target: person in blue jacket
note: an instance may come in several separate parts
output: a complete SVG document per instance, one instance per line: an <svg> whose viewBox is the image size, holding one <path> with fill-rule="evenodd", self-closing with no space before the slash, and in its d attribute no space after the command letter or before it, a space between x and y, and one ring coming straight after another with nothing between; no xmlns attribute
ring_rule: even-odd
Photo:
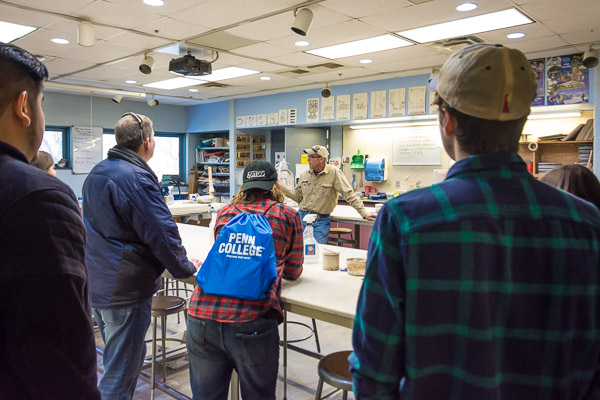
<svg viewBox="0 0 600 400"><path fill-rule="evenodd" d="M192 275L200 264L199 260L188 260L174 219L165 203L157 177L146 162L154 155L155 141L152 121L146 116L128 112L119 119L114 129L117 145L108 151L108 158L97 164L88 175L83 187L83 215L88 237L86 248L86 259L89 277L92 309L105 345L103 360L105 371L98 385L104 400L131 399L142 367L146 349L144 338L151 321L152 297L160 286L160 278L165 268L176 278L185 278Z"/></svg>

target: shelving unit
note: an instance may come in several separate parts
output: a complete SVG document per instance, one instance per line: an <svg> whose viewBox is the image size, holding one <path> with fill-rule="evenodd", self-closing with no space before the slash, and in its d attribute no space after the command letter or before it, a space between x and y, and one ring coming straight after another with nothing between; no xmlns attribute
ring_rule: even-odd
<svg viewBox="0 0 600 400"><path fill-rule="evenodd" d="M575 164L580 163L579 154L581 145L591 145L594 141L540 141L538 142L520 142L519 147L519 154L525 162L533 162L533 172L534 176L539 178L542 174L538 173L538 163L559 163L563 165L568 164ZM530 150L530 145L538 148L534 151Z"/></svg>
<svg viewBox="0 0 600 400"><path fill-rule="evenodd" d="M249 164L251 160L250 135L236 135L236 141L235 145L236 155L236 168L245 168Z"/></svg>
<svg viewBox="0 0 600 400"><path fill-rule="evenodd" d="M216 195L229 195L230 181L230 170L229 157L230 159L229 147L213 147L197 146L196 151L196 159L199 172L198 183L198 193L203 194L208 194L208 166L212 167L213 186Z"/></svg>
<svg viewBox="0 0 600 400"><path fill-rule="evenodd" d="M252 160L266 160L266 141L265 136L261 135L252 136Z"/></svg>

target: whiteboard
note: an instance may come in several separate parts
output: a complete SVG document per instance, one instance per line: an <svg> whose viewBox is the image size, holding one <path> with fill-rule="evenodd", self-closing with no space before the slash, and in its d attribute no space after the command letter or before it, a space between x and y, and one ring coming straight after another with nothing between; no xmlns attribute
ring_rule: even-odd
<svg viewBox="0 0 600 400"><path fill-rule="evenodd" d="M405 130L400 134L396 134L393 139L393 165L441 165L442 147L439 128L435 127L416 127L409 130Z"/></svg>
<svg viewBox="0 0 600 400"><path fill-rule="evenodd" d="M103 127L91 127L73 126L71 131L73 144L73 173L78 174L84 174L89 173L96 164L102 160L102 139Z"/></svg>

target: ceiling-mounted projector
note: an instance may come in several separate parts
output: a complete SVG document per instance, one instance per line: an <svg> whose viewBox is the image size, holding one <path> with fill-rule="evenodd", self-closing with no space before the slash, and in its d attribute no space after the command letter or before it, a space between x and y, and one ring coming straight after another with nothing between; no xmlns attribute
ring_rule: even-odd
<svg viewBox="0 0 600 400"><path fill-rule="evenodd" d="M169 64L169 71L186 76L199 76L208 75L212 73L212 67L211 62L196 59L189 51L188 53L182 57L172 59Z"/></svg>

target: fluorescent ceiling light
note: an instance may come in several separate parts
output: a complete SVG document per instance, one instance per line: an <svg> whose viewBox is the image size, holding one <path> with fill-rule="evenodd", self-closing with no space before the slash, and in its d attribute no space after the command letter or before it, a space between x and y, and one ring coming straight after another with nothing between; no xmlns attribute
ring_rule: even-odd
<svg viewBox="0 0 600 400"><path fill-rule="evenodd" d="M302 47L309 46L310 43L307 41L297 41L293 44L295 44L295 46Z"/></svg>
<svg viewBox="0 0 600 400"><path fill-rule="evenodd" d="M169 90L182 88L197 85L202 82L196 79L191 79L184 77L177 77L179 78L174 78L155 82L143 85L144 87L148 87L160 89L164 89Z"/></svg>
<svg viewBox="0 0 600 400"><path fill-rule="evenodd" d="M263 76L261 77L260 78L260 79L266 81L271 80L271 77L267 76Z"/></svg>
<svg viewBox="0 0 600 400"><path fill-rule="evenodd" d="M58 44L65 45L70 43L69 40L62 38L53 38L50 40L54 43Z"/></svg>
<svg viewBox="0 0 600 400"><path fill-rule="evenodd" d="M342 58L386 50L408 46L414 44L391 35L385 35L376 37L351 42L305 51L308 53L319 56L332 59Z"/></svg>
<svg viewBox="0 0 600 400"><path fill-rule="evenodd" d="M237 67L228 67L217 70L215 70L209 75L205 75L196 77L190 76L189 78L210 82L223 80L246 76L256 74L260 71L251 70Z"/></svg>
<svg viewBox="0 0 600 400"><path fill-rule="evenodd" d="M0 42L9 43L26 35L36 30L38 28L22 25L1 21L0 22Z"/></svg>
<svg viewBox="0 0 600 400"><path fill-rule="evenodd" d="M457 6L456 9L457 11L464 12L471 11L477 8L477 4L476 3L472 3L468 2L467 3L463 3Z"/></svg>
<svg viewBox="0 0 600 400"><path fill-rule="evenodd" d="M535 22L513 8L506 10L457 20L399 32L397 34L420 43L425 43L445 39L467 35L527 24Z"/></svg>
<svg viewBox="0 0 600 400"><path fill-rule="evenodd" d="M143 0L143 3L150 6L155 6L155 7L159 6L163 6L164 5L164 1L162 0Z"/></svg>
<svg viewBox="0 0 600 400"><path fill-rule="evenodd" d="M138 83L134 80L126 80L125 83L130 84L135 84Z"/></svg>
<svg viewBox="0 0 600 400"><path fill-rule="evenodd" d="M565 118L572 117L581 117L582 115L581 111L568 111L564 112L560 112L538 113L533 113L528 116L528 120L543 119Z"/></svg>
<svg viewBox="0 0 600 400"><path fill-rule="evenodd" d="M44 81L44 88L57 89L79 92L92 93L102 94L121 95L125 97L134 97L145 98L146 94L142 92L124 91L125 90L112 89L96 87L81 85L72 84L50 81Z"/></svg>
<svg viewBox="0 0 600 400"><path fill-rule="evenodd" d="M525 34L521 32L514 32L516 33L511 33L506 36L509 39L516 39L521 38L525 36Z"/></svg>
<svg viewBox="0 0 600 400"><path fill-rule="evenodd" d="M190 88L189 91L190 92L196 93L200 91L199 90L195 88Z"/></svg>
<svg viewBox="0 0 600 400"><path fill-rule="evenodd" d="M359 62L359 63L364 64L369 64L373 62L371 59L361 59Z"/></svg>
<svg viewBox="0 0 600 400"><path fill-rule="evenodd" d="M369 129L394 128L399 127L422 126L436 126L438 121L414 121L412 122L408 122L386 123L376 123L361 125L350 125L349 128L354 130Z"/></svg>

